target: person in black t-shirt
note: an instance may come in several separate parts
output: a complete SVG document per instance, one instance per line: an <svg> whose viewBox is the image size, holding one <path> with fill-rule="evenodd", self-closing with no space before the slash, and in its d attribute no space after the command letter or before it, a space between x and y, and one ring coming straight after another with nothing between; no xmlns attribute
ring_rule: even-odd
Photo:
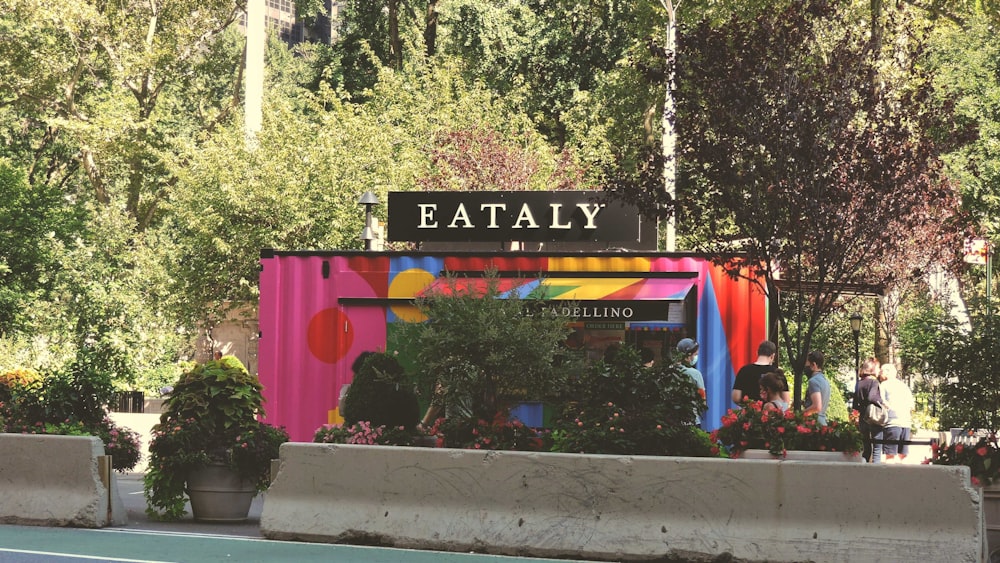
<svg viewBox="0 0 1000 563"><path fill-rule="evenodd" d="M747 398L752 401L759 401L759 384L761 376L766 373L775 371L774 363L776 358L777 347L773 341L765 340L758 345L757 358L753 363L743 366L737 373L731 396L733 402L739 405ZM780 377L780 383L784 386L780 396L786 403L790 403L790 393L785 379Z"/></svg>

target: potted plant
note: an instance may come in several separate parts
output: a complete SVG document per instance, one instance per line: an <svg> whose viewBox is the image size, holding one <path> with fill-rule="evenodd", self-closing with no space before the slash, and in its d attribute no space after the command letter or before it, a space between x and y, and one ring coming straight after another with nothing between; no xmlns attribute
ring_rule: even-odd
<svg viewBox="0 0 1000 563"><path fill-rule="evenodd" d="M764 450L772 457L788 457L789 451L822 452L838 453L832 459L842 458L854 461L862 446L861 435L855 420L845 422L833 420L826 426L819 425L816 414L806 416L793 410L781 412L764 410L762 401L747 401L743 408L731 409L722 418L722 426L712 433L712 439L725 446L731 457L745 457L756 450Z"/></svg>
<svg viewBox="0 0 1000 563"><path fill-rule="evenodd" d="M227 356L221 359L191 366L174 385L158 424L153 427L148 468L144 480L144 492L149 516L164 519L177 519L186 515L185 500L190 499L195 519L204 520L238 521L246 519L253 496L267 488L271 460L277 458L280 444L289 440L285 431L262 422L257 418L264 415L262 388L256 376L250 375L237 357Z"/></svg>

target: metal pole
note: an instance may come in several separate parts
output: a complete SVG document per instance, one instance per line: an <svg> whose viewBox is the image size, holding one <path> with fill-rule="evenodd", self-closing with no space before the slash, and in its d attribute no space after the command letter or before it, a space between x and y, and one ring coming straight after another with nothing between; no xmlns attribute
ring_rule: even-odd
<svg viewBox="0 0 1000 563"><path fill-rule="evenodd" d="M854 348L855 362L855 376L856 374L855 383L855 389L856 391L859 383L860 366L859 347L859 332L854 332L854 342L855 350Z"/></svg>
<svg viewBox="0 0 1000 563"><path fill-rule="evenodd" d="M992 257L991 244L988 240L986 243L986 291L987 311L988 321L990 321L989 326L992 326L992 301L991 297L992 289Z"/></svg>

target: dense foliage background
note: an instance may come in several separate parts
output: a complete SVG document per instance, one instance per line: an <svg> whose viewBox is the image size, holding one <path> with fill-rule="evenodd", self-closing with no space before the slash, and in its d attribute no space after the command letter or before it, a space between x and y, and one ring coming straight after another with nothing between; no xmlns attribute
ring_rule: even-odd
<svg viewBox="0 0 1000 563"><path fill-rule="evenodd" d="M177 361L193 356L193 335L234 307L255 303L259 249L361 248L360 193L426 189L610 189L642 204L650 213L677 218L678 249L743 250L768 268L780 266L791 288L780 306L785 362L794 365L808 348L828 345L832 369L853 367L844 312L861 309L881 324L865 327L863 357L882 339L905 371L934 391L941 378L916 337L938 330L939 288L927 274L947 272L974 311L984 310L985 268L961 266L957 259L965 233L995 239L1000 203L1000 53L997 8L988 2L774 1L691 0L670 15L664 2L611 0L433 0L340 2L335 44L302 43L292 48L272 37L268 45L263 129L250 144L243 129L242 4L231 0L166 0L155 4L41 0L0 0L0 368L33 367L50 373L83 362L118 388L157 389L177 378ZM883 286L885 298L854 301L842 283ZM677 199L664 197L664 163L678 164ZM665 154L665 118L676 125L676 154ZM321 2L299 2L300 17L316 17ZM665 33L671 15L677 16L677 45Z"/></svg>

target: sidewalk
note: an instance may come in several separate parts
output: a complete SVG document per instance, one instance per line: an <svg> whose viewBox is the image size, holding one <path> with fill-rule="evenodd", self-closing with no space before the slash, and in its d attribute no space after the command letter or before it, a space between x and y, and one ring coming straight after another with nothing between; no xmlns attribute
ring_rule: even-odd
<svg viewBox="0 0 1000 563"><path fill-rule="evenodd" d="M201 522L192 519L189 503L187 507L188 514L183 519L173 522L163 522L150 518L146 513L146 503L143 493L143 473L126 473L116 475L119 492L127 513L128 524L117 529L137 530L218 535L228 535L260 538L260 519L263 506L263 493L255 497L251 505L249 516L245 522L231 523Z"/></svg>

